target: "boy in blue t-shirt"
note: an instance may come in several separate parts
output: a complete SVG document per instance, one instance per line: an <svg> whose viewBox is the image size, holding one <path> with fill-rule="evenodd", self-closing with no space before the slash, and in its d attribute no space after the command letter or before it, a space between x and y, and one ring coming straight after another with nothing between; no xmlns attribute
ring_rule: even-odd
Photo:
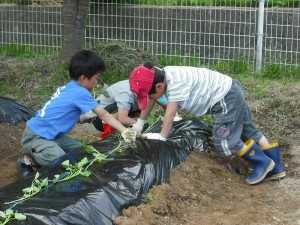
<svg viewBox="0 0 300 225"><path fill-rule="evenodd" d="M133 127L139 135L144 127L144 121L148 116L152 108L155 101L163 95L167 98L168 104L160 133L148 133L140 135L145 138L166 141L173 123L173 119L178 108L182 111L196 116L200 116L206 114L211 114L213 122L213 141L216 149L221 156L230 156L235 154L252 162L253 166L253 173L245 180L249 184L256 184L260 182L264 179L277 179L285 177L286 174L280 158L280 151L278 143L269 143L266 138L256 127L252 117L251 111L246 101L244 91L242 85L236 80L226 75L205 68L201 68L182 66L168 66L161 69L156 68L152 63L147 63L139 66L133 70L129 78L131 91L136 93L141 112L140 117Z"/></svg>
<svg viewBox="0 0 300 225"><path fill-rule="evenodd" d="M45 103L41 109L37 111L36 115L27 122L27 125L22 135L21 143L26 153L19 158L16 165L17 169L23 177L34 171L32 167L38 167L46 165L66 153L82 146L81 142L77 141L65 135L74 128L79 119L81 114L91 110L101 119L119 131L126 142L134 141L136 136L136 132L126 128L104 109L100 107L97 102L93 97L90 92L97 83L97 79L105 70L105 65L102 59L95 53L88 50L83 50L76 53L71 59L69 66L69 74L71 81L64 86L58 88L55 93L51 96L50 100Z"/></svg>

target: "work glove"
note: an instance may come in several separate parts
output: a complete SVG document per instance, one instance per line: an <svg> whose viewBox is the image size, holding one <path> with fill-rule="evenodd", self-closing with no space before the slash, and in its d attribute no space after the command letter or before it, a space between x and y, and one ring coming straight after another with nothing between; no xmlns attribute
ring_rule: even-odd
<svg viewBox="0 0 300 225"><path fill-rule="evenodd" d="M173 120L175 122L182 120L182 117L178 116L175 116Z"/></svg>
<svg viewBox="0 0 300 225"><path fill-rule="evenodd" d="M176 111L176 114L173 120L175 122L182 120L183 118L179 116L179 115ZM161 119L164 120L164 117Z"/></svg>
<svg viewBox="0 0 300 225"><path fill-rule="evenodd" d="M137 133L137 136L140 136L144 126L145 122L145 120L143 120L139 118L138 118L136 123L132 125L132 129Z"/></svg>
<svg viewBox="0 0 300 225"><path fill-rule="evenodd" d="M126 128L121 134L122 137L126 143L130 143L135 141L136 139L137 134L136 131L130 128Z"/></svg>
<svg viewBox="0 0 300 225"><path fill-rule="evenodd" d="M147 139L151 139L165 141L168 139L160 135L162 134L159 133L145 133L147 134L142 134L141 137Z"/></svg>

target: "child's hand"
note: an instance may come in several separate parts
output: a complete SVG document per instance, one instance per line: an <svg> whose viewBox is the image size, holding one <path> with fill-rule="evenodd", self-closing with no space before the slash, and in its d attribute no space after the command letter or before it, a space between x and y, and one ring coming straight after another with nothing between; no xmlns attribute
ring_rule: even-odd
<svg viewBox="0 0 300 225"><path fill-rule="evenodd" d="M144 126L145 120L143 120L139 118L138 118L136 123L132 125L132 129L136 132L138 136L140 136Z"/></svg>
<svg viewBox="0 0 300 225"><path fill-rule="evenodd" d="M168 139L164 137L159 133L145 133L147 134L142 134L141 137L147 139L153 139L158 140L165 141Z"/></svg>
<svg viewBox="0 0 300 225"><path fill-rule="evenodd" d="M125 142L130 143L135 141L136 139L137 134L136 131L130 128L128 128L124 130L121 134L121 135Z"/></svg>

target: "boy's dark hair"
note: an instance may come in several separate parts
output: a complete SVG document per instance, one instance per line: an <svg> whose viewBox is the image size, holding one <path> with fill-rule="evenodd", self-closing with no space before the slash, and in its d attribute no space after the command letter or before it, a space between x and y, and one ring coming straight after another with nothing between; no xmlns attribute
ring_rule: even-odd
<svg viewBox="0 0 300 225"><path fill-rule="evenodd" d="M164 82L165 76L164 71L159 69L155 67L154 66L154 64L150 62L145 62L143 66L149 69L151 69L153 67L155 68L154 76L154 80L153 81L152 86L148 94L149 95L156 93L156 84Z"/></svg>
<svg viewBox="0 0 300 225"><path fill-rule="evenodd" d="M69 75L72 80L76 80L77 81L81 75L83 75L89 79L91 79L96 73L100 72L104 72L106 69L105 65L103 61L98 54L95 53L89 50L82 50L78 52L71 58L69 65Z"/></svg>

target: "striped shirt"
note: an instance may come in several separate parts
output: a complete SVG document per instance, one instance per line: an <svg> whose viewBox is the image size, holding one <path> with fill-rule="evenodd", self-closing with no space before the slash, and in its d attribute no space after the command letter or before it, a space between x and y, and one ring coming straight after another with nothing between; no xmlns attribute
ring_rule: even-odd
<svg viewBox="0 0 300 225"><path fill-rule="evenodd" d="M232 78L228 76L215 71L210 70L205 68L201 68L180 66L168 66L163 68L165 73L167 86L165 94L167 98L168 102L179 102L179 109L183 112L185 112L196 116L200 116L208 113L212 106L217 102L223 98L227 93L231 87L232 82Z"/></svg>

